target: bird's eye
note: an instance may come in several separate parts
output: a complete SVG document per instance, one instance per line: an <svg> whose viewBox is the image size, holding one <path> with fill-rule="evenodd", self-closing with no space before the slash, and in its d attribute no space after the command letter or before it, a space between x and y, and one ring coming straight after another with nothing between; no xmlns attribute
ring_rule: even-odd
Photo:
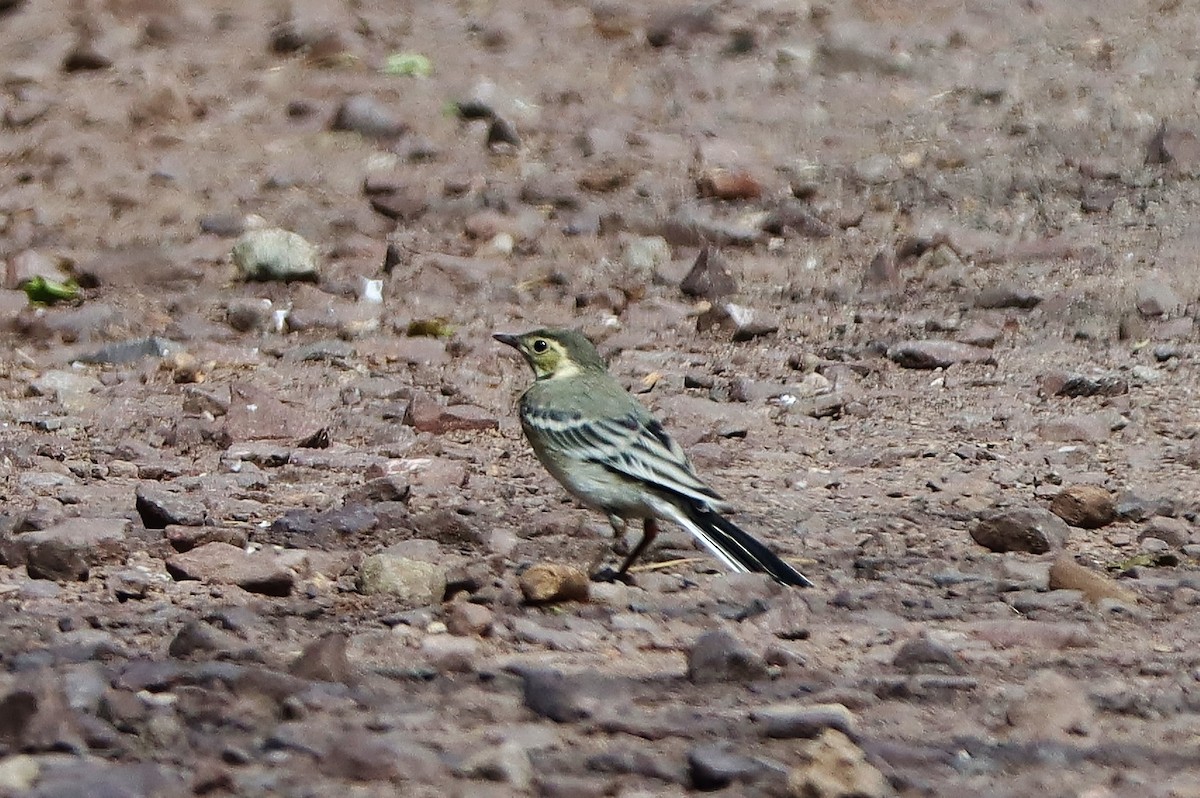
<svg viewBox="0 0 1200 798"><path fill-rule="evenodd" d="M537 339L532 343L532 348L535 353L545 353L549 347L548 342L543 339Z"/></svg>

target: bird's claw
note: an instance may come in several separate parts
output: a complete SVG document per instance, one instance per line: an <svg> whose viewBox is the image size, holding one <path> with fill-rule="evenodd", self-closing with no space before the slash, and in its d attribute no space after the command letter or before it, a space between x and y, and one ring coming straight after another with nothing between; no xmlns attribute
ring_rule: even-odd
<svg viewBox="0 0 1200 798"><path fill-rule="evenodd" d="M601 583L610 583L619 582L623 584L631 586L635 584L631 575L606 566L597 571L591 575L591 581Z"/></svg>

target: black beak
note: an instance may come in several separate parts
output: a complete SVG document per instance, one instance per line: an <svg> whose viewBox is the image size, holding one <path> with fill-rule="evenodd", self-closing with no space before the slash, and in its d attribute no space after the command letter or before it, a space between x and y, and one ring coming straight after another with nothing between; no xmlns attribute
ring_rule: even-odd
<svg viewBox="0 0 1200 798"><path fill-rule="evenodd" d="M519 348L519 339L516 335L501 333L497 333L492 336L495 340L515 348Z"/></svg>

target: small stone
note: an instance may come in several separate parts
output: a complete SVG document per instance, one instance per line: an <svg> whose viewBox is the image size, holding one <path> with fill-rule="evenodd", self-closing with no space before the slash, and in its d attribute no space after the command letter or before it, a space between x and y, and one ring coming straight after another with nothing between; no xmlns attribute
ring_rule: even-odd
<svg viewBox="0 0 1200 798"><path fill-rule="evenodd" d="M713 301L734 293L737 289L736 283L728 268L726 259L705 245L701 250L691 269L680 284L680 289L685 295Z"/></svg>
<svg viewBox="0 0 1200 798"><path fill-rule="evenodd" d="M485 636L491 633L494 620L494 614L492 610L485 606L471 602L459 601L452 604L446 614L445 623L450 634L462 636Z"/></svg>
<svg viewBox="0 0 1200 798"><path fill-rule="evenodd" d="M99 406L101 399L93 393L103 388L99 380L88 374L57 370L50 370L33 379L28 385L32 395L51 397L69 413L80 413Z"/></svg>
<svg viewBox="0 0 1200 798"><path fill-rule="evenodd" d="M827 729L816 739L806 744L799 752L805 763L792 769L788 778L789 789L795 798L883 798L896 794L881 772L867 761L865 753L842 732L835 729Z"/></svg>
<svg viewBox="0 0 1200 798"><path fill-rule="evenodd" d="M226 323L235 330L242 332L263 331L268 329L272 321L273 305L270 299L237 298L229 301L226 307Z"/></svg>
<svg viewBox="0 0 1200 798"><path fill-rule="evenodd" d="M1051 503L1049 510L1072 526L1087 529L1096 529L1107 525L1116 519L1115 502L1111 493L1100 486L1092 485L1074 485L1061 490Z"/></svg>
<svg viewBox="0 0 1200 798"><path fill-rule="evenodd" d="M760 708L751 712L751 718L760 728L761 733L766 737L787 739L800 738L815 738L827 729L835 729L847 734L852 734L854 729L854 717L848 708L841 704L821 704L789 703Z"/></svg>
<svg viewBox="0 0 1200 798"><path fill-rule="evenodd" d="M401 136L407 130L407 126L389 107L370 95L358 94L345 99L339 107L331 123L331 129L355 132L370 138L389 138Z"/></svg>
<svg viewBox="0 0 1200 798"><path fill-rule="evenodd" d="M1016 551L1041 554L1064 547L1069 534L1069 528L1063 520L1041 508L1000 508L985 513L971 531L971 537L982 546L994 552Z"/></svg>
<svg viewBox="0 0 1200 798"><path fill-rule="evenodd" d="M745 648L735 637L722 629L704 633L693 645L688 654L688 678L695 684L702 685L723 682L735 683L758 680L767 677L767 668L761 657Z"/></svg>
<svg viewBox="0 0 1200 798"><path fill-rule="evenodd" d="M762 184L746 171L732 171L718 168L705 171L697 180L697 189L700 196L728 201L757 199L763 194Z"/></svg>
<svg viewBox="0 0 1200 798"><path fill-rule="evenodd" d="M592 682L597 680L593 674L577 674L567 675L554 670L539 669L526 671L522 674L523 682L523 696L525 706L536 715L560 723L571 723L590 717L602 706L611 701L611 695L606 699L600 698Z"/></svg>
<svg viewBox="0 0 1200 798"><path fill-rule="evenodd" d="M1174 289L1160 276L1146 278L1138 284L1136 290L1136 308L1143 317L1156 317L1174 314L1183 308L1185 302Z"/></svg>
<svg viewBox="0 0 1200 798"><path fill-rule="evenodd" d="M494 116L490 122L487 134L486 143L488 147L493 149L499 146L510 146L516 148L521 147L521 138L514 124L500 116Z"/></svg>
<svg viewBox="0 0 1200 798"><path fill-rule="evenodd" d="M939 340L916 340L898 343L888 348L887 357L902 367L914 369L927 369L946 368L957 363L972 363L995 364L995 356L991 350L953 341Z"/></svg>
<svg viewBox="0 0 1200 798"><path fill-rule="evenodd" d="M629 235L622 237L621 246L621 260L631 271L649 276L655 271L671 261L672 253L671 247L662 236L637 236Z"/></svg>
<svg viewBox="0 0 1200 798"><path fill-rule="evenodd" d="M13 536L4 542L4 559L11 568L23 564L32 578L60 581L82 581L88 578L90 567L99 564L124 562L128 549L127 538L132 522L119 518L73 518L46 528Z"/></svg>
<svg viewBox="0 0 1200 798"><path fill-rule="evenodd" d="M1039 393L1043 396L1065 396L1070 398L1093 396L1114 396L1126 394L1130 390L1127 381L1114 375L1095 377L1054 372L1042 376L1039 380Z"/></svg>
<svg viewBox="0 0 1200 798"><path fill-rule="evenodd" d="M949 648L925 637L918 637L903 644L893 659L893 665L900 670L909 673L938 673L961 674L965 672L965 668L960 658Z"/></svg>
<svg viewBox="0 0 1200 798"><path fill-rule="evenodd" d="M232 249L232 259L242 278L249 281L317 281L319 255L316 248L299 234L279 228L269 228L249 231L241 236Z"/></svg>
<svg viewBox="0 0 1200 798"><path fill-rule="evenodd" d="M688 751L687 758L689 779L692 787L697 790L704 791L721 790L735 783L744 783L752 781L767 770L766 766L751 757L737 754L729 751L726 745L719 743L699 745Z"/></svg>
<svg viewBox="0 0 1200 798"><path fill-rule="evenodd" d="M1009 283L989 287L982 290L977 296L975 301L976 307L987 309L1017 308L1024 309L1032 309L1041 303L1042 299L1040 295L1026 287L1015 284Z"/></svg>
<svg viewBox="0 0 1200 798"><path fill-rule="evenodd" d="M289 673L302 679L341 683L347 683L352 679L353 670L347 655L348 638L345 634L336 632L326 635L308 644L288 668Z"/></svg>
<svg viewBox="0 0 1200 798"><path fill-rule="evenodd" d="M526 601L532 603L541 603L571 601L587 601L589 593L590 579L586 573L573 566L557 563L538 563L525 570L519 577L520 588Z"/></svg>
<svg viewBox="0 0 1200 798"><path fill-rule="evenodd" d="M187 658L198 652L206 653L215 652L230 652L244 647L242 643L236 636L205 621L193 620L182 626L168 646L168 654L175 658Z"/></svg>
<svg viewBox="0 0 1200 798"><path fill-rule="evenodd" d="M726 302L715 304L697 318L697 332L706 332L715 327L728 332L734 342L744 342L759 337L774 334L780 328L776 322L757 313L753 309L732 303Z"/></svg>
<svg viewBox="0 0 1200 798"><path fill-rule="evenodd" d="M14 754L0 759L0 791L8 793L23 793L31 789L34 783L38 778L41 771L41 765L37 759L26 754Z"/></svg>
<svg viewBox="0 0 1200 798"><path fill-rule="evenodd" d="M468 430L472 431L498 429L499 421L488 411L472 405L456 405L447 407L424 395L418 394L412 398L404 414L402 422L420 432L428 432L439 435L455 430Z"/></svg>
<svg viewBox="0 0 1200 798"><path fill-rule="evenodd" d="M285 596L291 593L296 574L280 563L277 557L265 550L251 554L233 545L219 542L210 542L186 552L179 553L167 559L166 564L167 570L176 581L197 580L210 584L235 584L248 592L274 596Z"/></svg>
<svg viewBox="0 0 1200 798"><path fill-rule="evenodd" d="M149 336L107 345L96 350L85 353L76 358L76 362L95 364L127 364L134 363L146 357L166 357L170 355L178 356L184 354L180 346L158 336Z"/></svg>
<svg viewBox="0 0 1200 798"><path fill-rule="evenodd" d="M827 238L834 234L835 228L816 214L807 203L800 200L790 198L782 201L773 208L762 221L761 229L773 236L798 236L803 238L817 240Z"/></svg>
<svg viewBox="0 0 1200 798"><path fill-rule="evenodd" d="M1145 528L1139 534L1139 539L1152 538L1160 539L1173 548L1179 548L1189 543L1192 535L1192 528L1187 522L1181 519L1163 516L1155 516L1149 519Z"/></svg>
<svg viewBox="0 0 1200 798"><path fill-rule="evenodd" d="M135 507L146 529L165 529L168 525L203 526L208 518L208 510L199 498L190 498L182 492L165 489L153 484L144 483L137 485Z"/></svg>
<svg viewBox="0 0 1200 798"><path fill-rule="evenodd" d="M439 604L444 597L447 581L447 571L444 566L386 553L381 553L367 557L360 567L357 583L357 590L364 595L385 594L410 607L416 607Z"/></svg>
<svg viewBox="0 0 1200 798"><path fill-rule="evenodd" d="M477 638L442 634L427 635L422 642L420 650L426 661L439 672L468 673L475 670L480 651L480 644Z"/></svg>
<svg viewBox="0 0 1200 798"><path fill-rule="evenodd" d="M958 342L978 347L993 348L1003 337L1003 330L981 322L973 322L954 336Z"/></svg>
<svg viewBox="0 0 1200 798"><path fill-rule="evenodd" d="M1090 602L1097 603L1104 599L1115 599L1135 606L1137 602L1137 593L1122 587L1109 577L1078 564L1064 553L1056 559L1050 570L1050 586L1052 590L1077 590L1082 592Z"/></svg>

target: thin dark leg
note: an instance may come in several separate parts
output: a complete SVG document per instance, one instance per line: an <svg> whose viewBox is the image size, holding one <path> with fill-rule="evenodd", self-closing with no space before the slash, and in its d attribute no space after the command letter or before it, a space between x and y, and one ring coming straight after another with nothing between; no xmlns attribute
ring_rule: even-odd
<svg viewBox="0 0 1200 798"><path fill-rule="evenodd" d="M648 518L644 520L643 531L643 536L633 550L626 558L618 570L618 574L625 574L656 537L658 533L658 528L656 518Z"/></svg>

